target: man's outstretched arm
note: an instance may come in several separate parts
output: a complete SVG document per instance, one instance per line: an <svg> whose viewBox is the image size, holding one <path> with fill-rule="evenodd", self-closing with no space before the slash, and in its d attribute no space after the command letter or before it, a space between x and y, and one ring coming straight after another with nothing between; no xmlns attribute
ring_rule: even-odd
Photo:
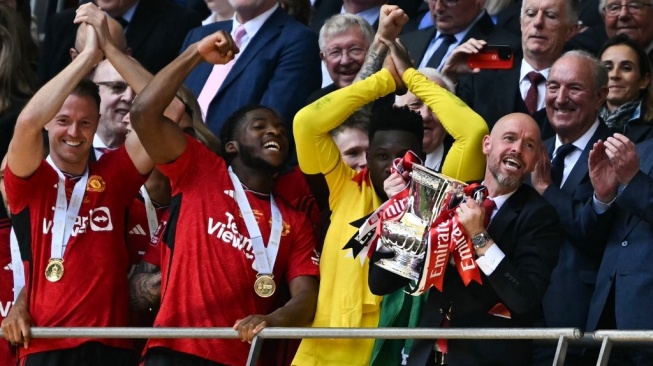
<svg viewBox="0 0 653 366"><path fill-rule="evenodd" d="M43 157L43 143L42 130L48 122L54 119L66 99L79 83L93 68L102 58L102 53L98 47L96 34L92 27L87 27L86 47L75 60L39 90L27 104L17 119L13 137L8 150L7 164L14 175L23 178L31 176L41 164Z"/></svg>
<svg viewBox="0 0 653 366"><path fill-rule="evenodd" d="M134 130L138 135L143 146L155 163L162 164L170 163L182 154L186 146L186 141L183 131L176 126L170 119L164 116L164 112L175 96L179 88L190 71L199 64L204 61L215 64L225 64L233 59L238 49L229 34L222 30L208 36L187 48L183 53L157 74L136 98L131 108L131 120Z"/></svg>

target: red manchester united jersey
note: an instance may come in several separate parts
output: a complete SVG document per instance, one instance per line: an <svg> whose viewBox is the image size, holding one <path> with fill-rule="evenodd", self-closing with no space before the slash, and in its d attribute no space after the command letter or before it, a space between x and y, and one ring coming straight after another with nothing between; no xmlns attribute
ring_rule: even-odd
<svg viewBox="0 0 653 366"><path fill-rule="evenodd" d="M237 320L252 314L268 314L281 305L276 293L268 298L259 297L253 290L257 274L253 267L254 257L250 238L234 197L233 186L224 161L195 140L187 137L187 147L184 153L172 163L157 167L171 179L173 193L169 225L163 250L162 269L162 303L154 325L158 327L232 327ZM312 258L315 243L312 228L305 215L292 209L279 198L277 202L283 219L281 241L273 271L275 284L279 287L300 275L318 276L318 264ZM165 347L227 365L245 365L250 345L238 340L179 339L150 339L147 347ZM269 238L271 209L269 196L248 192L246 194L266 244Z"/></svg>
<svg viewBox="0 0 653 366"><path fill-rule="evenodd" d="M5 181L8 198L26 272L26 292L29 309L35 325L46 327L112 327L129 325L129 296L128 283L129 257L125 239L126 212L145 179L136 170L125 149L123 148L105 154L99 161L90 163L88 180L82 203L63 256L64 274L58 282L51 282L46 279L45 270L51 255L51 243L54 208L57 194L58 174L45 160L28 180L13 176L9 165L6 170ZM74 347L90 339L33 339L28 350L20 349L20 356L50 350ZM97 339L101 343L116 347L131 348L131 340ZM66 192L69 199L77 179L66 178Z"/></svg>

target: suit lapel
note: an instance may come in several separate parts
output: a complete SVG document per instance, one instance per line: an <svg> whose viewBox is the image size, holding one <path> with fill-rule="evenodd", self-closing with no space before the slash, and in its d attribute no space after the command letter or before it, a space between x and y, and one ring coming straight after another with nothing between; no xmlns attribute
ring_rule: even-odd
<svg viewBox="0 0 653 366"><path fill-rule="evenodd" d="M279 6L256 34L249 42L245 50L235 63L218 91L217 95L223 92L246 68L260 51L273 42L271 41L280 34L285 24L289 19L283 9Z"/></svg>
<svg viewBox="0 0 653 366"><path fill-rule="evenodd" d="M436 35L437 32L435 27L430 27L430 28L423 30L416 31L416 33L411 33L411 37L401 38L413 58L415 59L418 66L425 54L432 40Z"/></svg>
<svg viewBox="0 0 653 366"><path fill-rule="evenodd" d="M490 236L497 243L502 243L502 237L513 220L517 217L523 206L525 198L524 184L522 184L518 190L505 202L491 221L487 231Z"/></svg>
<svg viewBox="0 0 653 366"><path fill-rule="evenodd" d="M627 213L627 221L626 230L624 230L622 237L627 237L634 228L642 219L636 215L631 213ZM653 160L650 159L642 161L640 158L640 170L646 173L649 177L653 176L652 171L653 173ZM641 151L637 151L642 157Z"/></svg>
<svg viewBox="0 0 653 366"><path fill-rule="evenodd" d="M600 139L604 139L609 133L609 129L601 122L599 122L599 126L588 142L566 180L561 189L571 195L579 185L583 179L588 173L588 159L589 153L592 149L594 143Z"/></svg>
<svg viewBox="0 0 653 366"><path fill-rule="evenodd" d="M131 20L129 24L125 35L127 40L128 46L133 49L138 49L147 39L149 35L154 28L157 10L156 6L153 6L152 0L141 0L138 4Z"/></svg>
<svg viewBox="0 0 653 366"><path fill-rule="evenodd" d="M490 16L485 12L481 18L475 23L465 35L463 39L459 44L461 44L465 42L471 38L480 39L486 39L489 34L494 30L495 26Z"/></svg>
<svg viewBox="0 0 653 366"><path fill-rule="evenodd" d="M501 85L504 92L490 93L493 99L493 103L498 106L496 110L515 111L520 111L516 109L520 100L521 102L521 95L519 91L520 62L515 62L514 67L505 72L505 82ZM484 90L490 90L496 87L496 85L488 85L489 89ZM492 81L496 81L498 78L491 78ZM490 71L494 73L498 71Z"/></svg>
<svg viewBox="0 0 653 366"><path fill-rule="evenodd" d="M198 96L201 92L213 69L214 65L207 62L202 62L197 66L189 76L189 79L185 84L189 86L195 95ZM231 32L233 22L229 20L215 23L200 28L199 37L196 41L200 40L207 35L211 34L219 30L223 30L228 33ZM192 77L192 83L190 80Z"/></svg>

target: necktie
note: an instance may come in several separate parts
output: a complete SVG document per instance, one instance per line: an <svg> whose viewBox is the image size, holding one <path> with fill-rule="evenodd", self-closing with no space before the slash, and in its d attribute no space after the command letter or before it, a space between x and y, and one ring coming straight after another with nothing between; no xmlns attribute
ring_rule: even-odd
<svg viewBox="0 0 653 366"><path fill-rule="evenodd" d="M484 222L484 227L487 228L490 222L491 218L493 212L496 207L496 203L490 198L485 198L483 202L482 203L482 207L483 207L485 211Z"/></svg>
<svg viewBox="0 0 653 366"><path fill-rule="evenodd" d="M555 156L552 161L551 176L553 183L558 187L560 187L563 175L564 167L564 158L577 148L572 144L563 144L557 148Z"/></svg>
<svg viewBox="0 0 653 366"><path fill-rule="evenodd" d="M439 69L439 67L450 46L456 42L456 38L452 35L442 35L442 41L439 46L433 54L430 60L428 61L427 66L432 68Z"/></svg>
<svg viewBox="0 0 653 366"><path fill-rule="evenodd" d="M538 91L537 87L540 83L546 81L543 75L535 71L530 71L526 76L530 82L530 86L527 92L526 97L524 101L529 112L532 116L538 109L537 107L538 95Z"/></svg>
<svg viewBox="0 0 653 366"><path fill-rule="evenodd" d="M115 20L122 26L123 30L124 31L127 27L129 25L129 21L128 21L122 17L116 17Z"/></svg>
<svg viewBox="0 0 653 366"><path fill-rule="evenodd" d="M198 101L205 119L208 117L208 110L211 102L217 93L220 87L226 78L236 60L233 60L228 63L223 65L214 65L211 73L198 97ZM246 31L243 25L241 23L236 29L233 37L236 45L239 47L241 46L242 38L246 35Z"/></svg>

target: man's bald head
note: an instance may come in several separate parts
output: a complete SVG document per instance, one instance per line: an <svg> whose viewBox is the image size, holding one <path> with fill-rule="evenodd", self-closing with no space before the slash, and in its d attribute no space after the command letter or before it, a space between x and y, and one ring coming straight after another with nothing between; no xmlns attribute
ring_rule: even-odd
<svg viewBox="0 0 653 366"><path fill-rule="evenodd" d="M107 17L107 23L111 37L111 42L119 49L124 51L125 53L130 54L131 53L127 46L127 42L125 37L124 30L120 24L114 19L110 17ZM71 59L75 59L78 54L82 52L85 46L86 40L86 32L85 27L80 25L77 31L74 48L70 50Z"/></svg>
<svg viewBox="0 0 653 366"><path fill-rule="evenodd" d="M531 116L523 113L512 113L501 118L491 130L491 134L484 137L483 144L483 151L487 158L487 164L485 178L485 183L490 191L490 196L495 197L516 190L528 175L533 171L541 146L540 130L538 125Z"/></svg>

